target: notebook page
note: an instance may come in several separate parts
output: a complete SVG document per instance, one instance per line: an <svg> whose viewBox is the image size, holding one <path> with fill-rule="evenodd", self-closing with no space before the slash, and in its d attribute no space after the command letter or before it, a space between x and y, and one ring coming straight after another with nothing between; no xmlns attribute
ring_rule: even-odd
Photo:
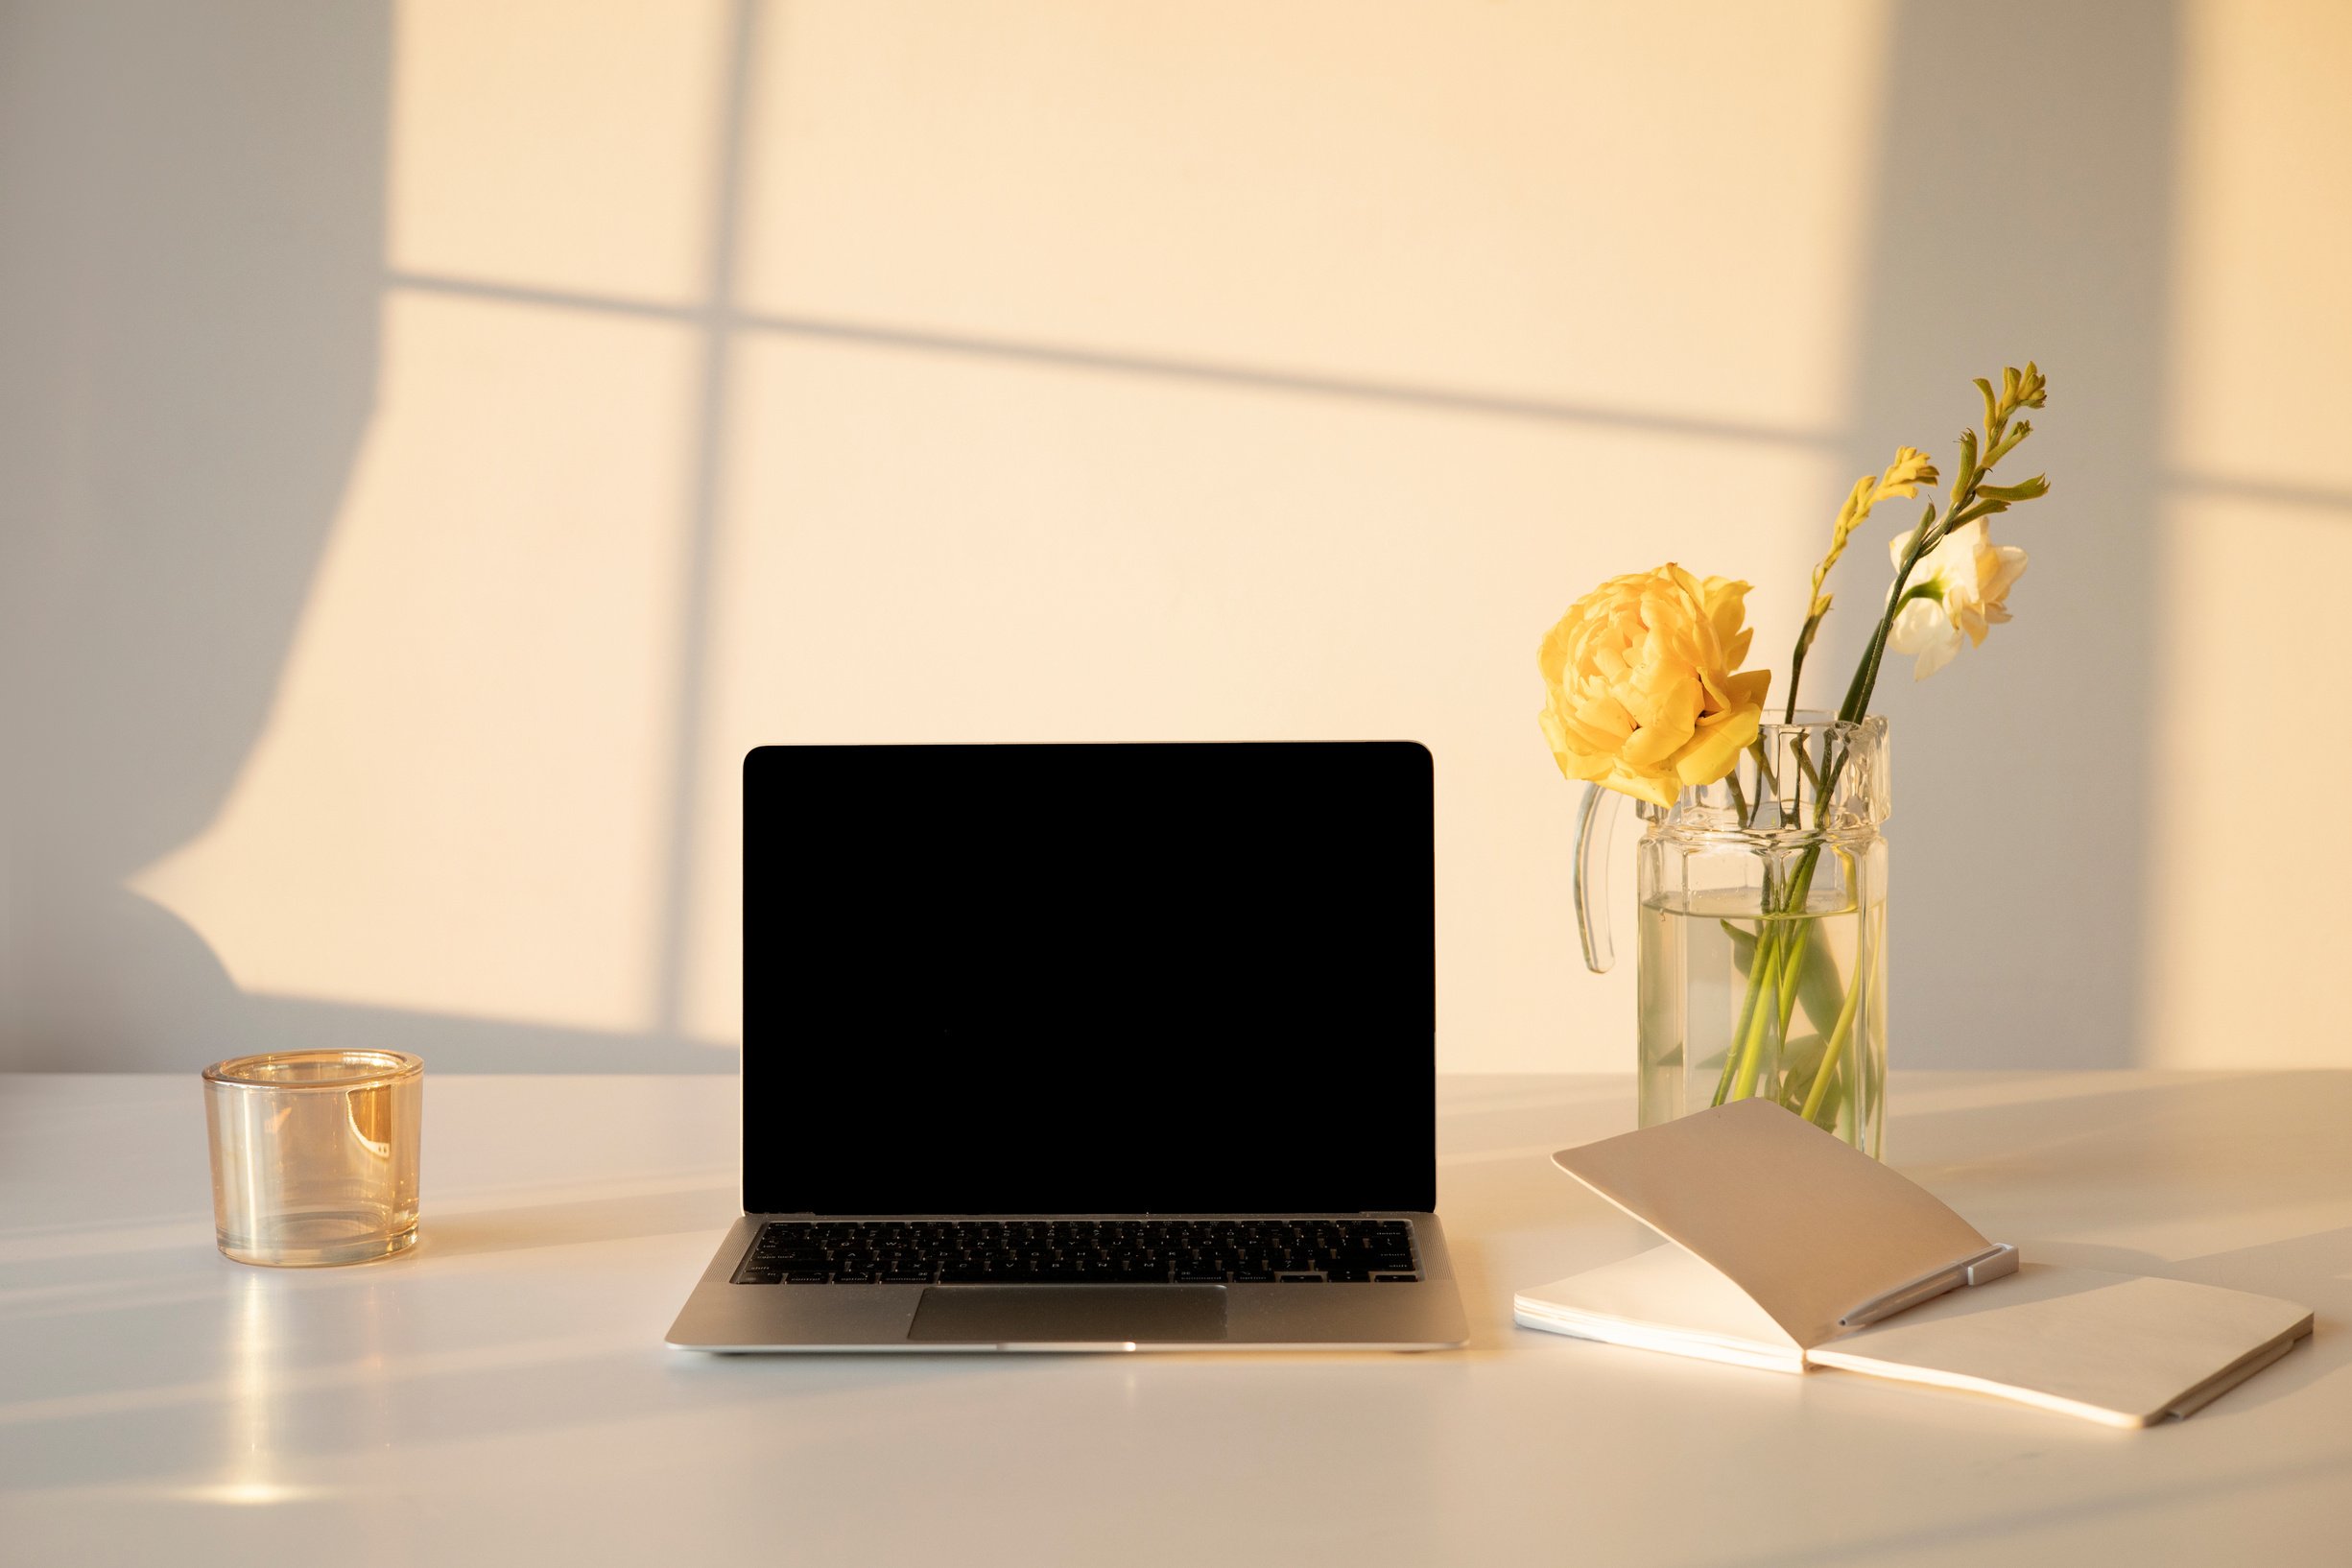
<svg viewBox="0 0 2352 1568"><path fill-rule="evenodd" d="M2147 1426L2179 1408L2184 1414L2215 1390L2206 1386L2233 1372L2252 1372L2312 1328L2312 1313L2285 1300L2198 1284L2028 1263L2012 1277L1951 1294L1808 1351L1811 1364L1993 1394L2114 1425Z"/></svg>
<svg viewBox="0 0 2352 1568"><path fill-rule="evenodd" d="M1711 1267L1670 1243L1628 1258L1516 1294L1513 1316L1521 1325L1608 1342L1789 1372L1803 1372L1806 1358L1794 1340L1741 1290Z"/></svg>
<svg viewBox="0 0 2352 1568"><path fill-rule="evenodd" d="M1892 1170L1768 1100L1745 1100L1557 1153L1554 1161L1610 1201L1723 1273L1803 1347L1838 1337L1841 1317L1883 1294L1988 1249L1988 1240L1934 1196Z"/></svg>

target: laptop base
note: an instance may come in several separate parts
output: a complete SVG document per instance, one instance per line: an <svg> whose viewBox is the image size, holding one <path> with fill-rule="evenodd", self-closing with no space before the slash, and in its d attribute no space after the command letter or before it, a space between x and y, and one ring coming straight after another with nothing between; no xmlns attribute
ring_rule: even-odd
<svg viewBox="0 0 2352 1568"><path fill-rule="evenodd" d="M1422 1277L1414 1281L1120 1285L740 1284L734 1281L763 1222L802 1216L745 1216L731 1227L667 1337L675 1348L733 1353L929 1353L1442 1349L1465 1343L1467 1330L1441 1227L1434 1214L1390 1215L1411 1223Z"/></svg>

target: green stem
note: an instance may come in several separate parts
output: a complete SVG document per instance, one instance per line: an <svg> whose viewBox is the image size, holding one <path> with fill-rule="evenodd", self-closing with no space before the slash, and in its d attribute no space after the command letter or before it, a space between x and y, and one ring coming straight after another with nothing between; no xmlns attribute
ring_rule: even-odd
<svg viewBox="0 0 2352 1568"><path fill-rule="evenodd" d="M1809 616L1793 653L1788 693L1784 709L1784 724L1793 724L1800 688L1801 675L1805 660L1818 629L1819 616Z"/></svg>
<svg viewBox="0 0 2352 1568"><path fill-rule="evenodd" d="M1817 844L1808 849L1792 883L1784 910L1790 918L1789 935L1782 940L1786 953L1779 978L1782 1035L1785 1040L1795 1002L1797 975L1815 922L1804 916L1810 891L1810 884L1821 850Z"/></svg>
<svg viewBox="0 0 2352 1568"><path fill-rule="evenodd" d="M1822 775L1800 739L1795 748L1795 756L1804 778L1814 787L1817 812L1823 796ZM1824 735L1824 756L1826 756L1829 738Z"/></svg>
<svg viewBox="0 0 2352 1568"><path fill-rule="evenodd" d="M1898 566L1882 617L1872 633L1838 715L1841 722L1858 723L1866 712L1895 616L1903 605L1910 575L1941 533L1933 526L1936 509L1930 503Z"/></svg>
<svg viewBox="0 0 2352 1568"><path fill-rule="evenodd" d="M1774 951L1778 941L1777 932L1770 921L1760 918L1757 946L1751 959L1748 984L1741 1014L1732 1035L1732 1044L1726 1052L1722 1069L1711 1102L1716 1106L1725 1103L1744 1055L1744 1044L1762 994L1759 982L1767 964L1775 962Z"/></svg>
<svg viewBox="0 0 2352 1568"><path fill-rule="evenodd" d="M1761 1074L1763 1055L1763 1032L1767 1020L1778 1012L1776 1002L1768 989L1757 992L1757 1000L1739 1048L1740 1068L1733 1084L1730 1099L1745 1099L1753 1096ZM1777 965L1777 954L1769 968L1761 957L1761 945L1757 976L1769 975ZM1751 976L1751 988L1761 983Z"/></svg>
<svg viewBox="0 0 2352 1568"><path fill-rule="evenodd" d="M1840 1014L1825 1045L1819 1069L1800 1113L1808 1121L1815 1121L1824 1102L1833 1071L1838 1065L1845 1043L1852 1032L1865 981L1861 965L1857 962L1853 979L1841 1009Z"/></svg>
<svg viewBox="0 0 2352 1568"><path fill-rule="evenodd" d="M1898 598L1890 598L1889 612L1873 631L1838 715L1841 722L1857 723L1866 711L1884 655ZM1898 590L1915 562L1915 554L1907 557L1897 580Z"/></svg>
<svg viewBox="0 0 2352 1568"><path fill-rule="evenodd" d="M1773 768L1762 741L1759 739L1750 743L1748 749L1755 759L1759 770L1760 788L1755 804L1759 815L1764 802L1768 797L1772 799L1776 806L1782 793ZM1751 828L1759 825L1750 819L1748 824Z"/></svg>
<svg viewBox="0 0 2352 1568"><path fill-rule="evenodd" d="M1796 996L1796 980L1813 922L1800 919L1776 921L1769 917L1775 912L1795 916L1805 908L1822 846L1817 843L1806 850L1784 896L1777 897L1769 881L1763 896L1759 937L1741 1014L1712 1103L1720 1106L1728 1098L1748 1098L1761 1076L1763 1040L1760 1008L1768 983L1779 987L1772 1003L1782 1039L1786 1038ZM1826 777L1817 780L1814 825L1817 830L1826 830L1831 796L1847 753L1829 758L1824 736Z"/></svg>

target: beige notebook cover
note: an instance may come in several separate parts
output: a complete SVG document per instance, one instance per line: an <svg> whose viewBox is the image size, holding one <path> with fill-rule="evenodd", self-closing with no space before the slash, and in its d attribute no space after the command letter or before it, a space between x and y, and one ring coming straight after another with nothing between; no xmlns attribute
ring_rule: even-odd
<svg viewBox="0 0 2352 1568"><path fill-rule="evenodd" d="M2136 1426L2189 1413L2286 1353L2313 1325L2308 1309L2273 1298L2191 1283L2014 1263L2014 1251L1996 1247L1924 1189L1768 1101L1737 1103L1555 1155L1561 1166L1673 1244L1517 1295L1514 1314L1526 1327L1789 1372L1821 1366L1998 1395L2110 1424Z"/></svg>

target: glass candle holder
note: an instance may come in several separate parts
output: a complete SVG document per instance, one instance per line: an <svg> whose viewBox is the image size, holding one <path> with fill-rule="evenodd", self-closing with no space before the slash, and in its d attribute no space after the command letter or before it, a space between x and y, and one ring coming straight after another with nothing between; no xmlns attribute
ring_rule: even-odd
<svg viewBox="0 0 2352 1568"><path fill-rule="evenodd" d="M225 1255L242 1263L284 1267L316 1267L365 1262L400 1253L415 1245L418 1214L418 1158L423 1062L410 1054L375 1050L315 1050L248 1056L212 1064L203 1075L218 1243Z"/></svg>

